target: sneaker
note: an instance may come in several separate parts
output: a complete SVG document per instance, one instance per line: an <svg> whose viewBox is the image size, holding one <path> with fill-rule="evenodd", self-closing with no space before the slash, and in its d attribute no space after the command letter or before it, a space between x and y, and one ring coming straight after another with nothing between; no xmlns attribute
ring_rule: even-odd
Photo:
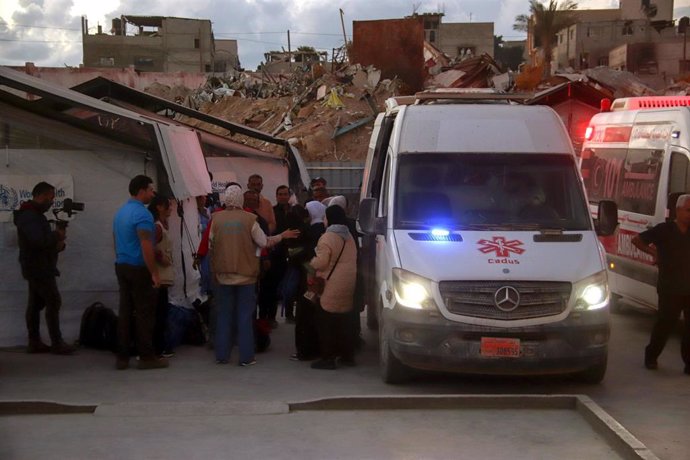
<svg viewBox="0 0 690 460"><path fill-rule="evenodd" d="M128 368L129 366L129 358L127 357L118 357L116 360L116 364L115 366L117 370L124 370Z"/></svg>
<svg viewBox="0 0 690 460"><path fill-rule="evenodd" d="M654 359L649 359L645 358L644 365L646 369L650 370L654 370L658 369L658 364L656 360Z"/></svg>
<svg viewBox="0 0 690 460"><path fill-rule="evenodd" d="M330 370L334 370L337 368L336 363L334 359L321 359L317 361L316 361L311 364L311 368L314 369Z"/></svg>
<svg viewBox="0 0 690 460"><path fill-rule="evenodd" d="M155 358L151 359L140 359L137 364L137 369L142 370L156 369L165 368L169 367L169 361L165 358Z"/></svg>
<svg viewBox="0 0 690 460"><path fill-rule="evenodd" d="M27 349L27 353L34 354L44 353L48 353L51 351L51 347L44 343L40 340L30 340Z"/></svg>
<svg viewBox="0 0 690 460"><path fill-rule="evenodd" d="M175 352L173 351L164 351L161 355L162 357L167 358L171 358L175 356Z"/></svg>
<svg viewBox="0 0 690 460"><path fill-rule="evenodd" d="M299 361L299 355L296 353L295 353L291 355L289 359L292 361Z"/></svg>
<svg viewBox="0 0 690 460"><path fill-rule="evenodd" d="M250 360L252 361L242 362L240 362L239 366L244 367L246 367L251 366L256 364L258 362L254 359Z"/></svg>
<svg viewBox="0 0 690 460"><path fill-rule="evenodd" d="M69 355L73 354L76 350L76 347L69 345L64 342L62 342L57 345L52 346L50 351L54 354L61 355Z"/></svg>
<svg viewBox="0 0 690 460"><path fill-rule="evenodd" d="M228 364L228 360L217 360L214 362L218 365L221 365Z"/></svg>

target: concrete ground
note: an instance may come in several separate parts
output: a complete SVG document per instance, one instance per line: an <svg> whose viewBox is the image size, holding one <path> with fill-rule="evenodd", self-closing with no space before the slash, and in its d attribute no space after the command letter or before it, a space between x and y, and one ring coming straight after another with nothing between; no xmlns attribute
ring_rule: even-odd
<svg viewBox="0 0 690 460"><path fill-rule="evenodd" d="M211 351L201 347L180 347L169 369L149 371L114 371L114 357L109 353L81 349L77 356L28 355L11 346L22 343L23 321L20 311L0 308L0 331L18 331L13 335L1 335L0 368L0 401L47 400L76 404L114 404L163 403L160 407L207 406L208 416L196 413L171 414L152 407L146 417L123 414L106 417L96 415L0 416L0 458L41 458L52 454L54 458L114 458L115 447L132 459L142 444L152 449L146 458L197 458L192 440L201 438L197 448L208 454L212 447L218 455L197 455L203 458L272 456L278 458L385 458L443 458L463 451L462 435L480 441L482 458L498 458L525 451L523 458L553 458L530 450L549 445L537 433L552 433L559 426L550 413L536 418L527 412L507 425L500 425L501 418L485 413L481 424L468 412L429 411L417 414L399 412L392 416L379 412L360 419L349 413L307 413L244 415L212 414L214 405L241 401L251 406L347 395L534 394L587 394L662 459L686 460L690 458L690 378L682 373L678 337L673 338L659 361L660 369L654 373L642 367L642 353L654 317L631 309L614 315L607 377L600 385L585 385L563 378L509 378L448 375L424 375L401 387L386 385L379 380L375 335L365 331L366 345L355 367L322 372L310 369L308 363L291 361L293 325L283 324L272 334L273 345L267 354L258 355L258 364L248 368L215 365ZM63 316L65 337L76 338L80 311L67 309ZM558 439L556 445L598 448L576 427L571 440ZM558 456L565 458L611 458L599 450L568 457L564 448ZM505 451L493 451L493 445L506 447ZM490 426L500 434L493 439ZM514 440L503 444L496 439Z"/></svg>

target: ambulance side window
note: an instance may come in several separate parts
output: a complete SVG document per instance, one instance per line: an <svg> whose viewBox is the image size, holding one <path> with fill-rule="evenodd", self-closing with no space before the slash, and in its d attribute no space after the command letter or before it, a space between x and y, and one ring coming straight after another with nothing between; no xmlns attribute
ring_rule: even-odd
<svg viewBox="0 0 690 460"><path fill-rule="evenodd" d="M671 166L668 191L669 194L690 191L690 163L686 155L678 152L673 152L671 159Z"/></svg>

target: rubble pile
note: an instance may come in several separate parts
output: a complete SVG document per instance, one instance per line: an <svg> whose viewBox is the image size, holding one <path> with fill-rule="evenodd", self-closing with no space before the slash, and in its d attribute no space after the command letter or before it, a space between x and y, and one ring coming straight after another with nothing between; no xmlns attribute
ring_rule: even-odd
<svg viewBox="0 0 690 460"><path fill-rule="evenodd" d="M475 57L467 57L456 62L451 62L449 66L443 67L439 73L427 80L426 87L431 88L491 88L493 78L501 74L500 66L487 54L486 53Z"/></svg>
<svg viewBox="0 0 690 460"><path fill-rule="evenodd" d="M264 70L253 72L239 72L223 77L211 76L203 87L193 90L179 86L169 87L156 83L145 89L150 93L222 119L247 126L285 140L296 147L306 161L356 161L365 159L375 116L385 109L385 100L406 90L401 79L381 79L381 71L372 66L352 65L329 71L324 63L294 63L288 73L270 73ZM425 42L425 61L422 66L428 76L425 88L492 88L506 92L514 91L541 94L570 82L577 82L589 87L590 93L609 98L669 94L690 94L690 82L680 81L663 91L657 92L632 73L599 67L583 71L558 74L543 82L541 67L525 67L523 74L501 73L500 65L487 54L476 56L466 55L453 60L431 45ZM220 127L178 115L180 121L268 152L284 153L282 146L230 132Z"/></svg>
<svg viewBox="0 0 690 460"><path fill-rule="evenodd" d="M270 75L259 72L247 72L225 79L212 77L203 88L192 90L154 85L145 91L226 120L245 125L287 140L298 149L305 161L336 161L361 160L365 158L374 120L377 114L384 110L385 99L399 94L400 80L381 80L381 72L373 67L365 68L359 65L352 65L332 74L319 65L307 70L299 70L289 75ZM275 153L282 151L280 146L237 134L232 136L232 140ZM226 137L232 135L227 130L178 115L180 121Z"/></svg>
<svg viewBox="0 0 690 460"><path fill-rule="evenodd" d="M630 72L611 69L607 67L600 66L592 69L587 69L583 71L584 75L591 79L596 81L614 90L614 98L624 97L655 96L658 92L645 84L637 77Z"/></svg>

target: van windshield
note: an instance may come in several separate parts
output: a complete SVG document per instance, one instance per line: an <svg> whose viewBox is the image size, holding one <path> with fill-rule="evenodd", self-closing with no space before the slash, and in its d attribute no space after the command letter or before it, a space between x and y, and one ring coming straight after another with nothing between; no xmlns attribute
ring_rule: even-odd
<svg viewBox="0 0 690 460"><path fill-rule="evenodd" d="M442 226L452 229L469 229L532 230L549 229L582 231L591 229L589 215L574 159L571 155L554 154L417 153L400 155L395 200L395 229L421 229Z"/></svg>

